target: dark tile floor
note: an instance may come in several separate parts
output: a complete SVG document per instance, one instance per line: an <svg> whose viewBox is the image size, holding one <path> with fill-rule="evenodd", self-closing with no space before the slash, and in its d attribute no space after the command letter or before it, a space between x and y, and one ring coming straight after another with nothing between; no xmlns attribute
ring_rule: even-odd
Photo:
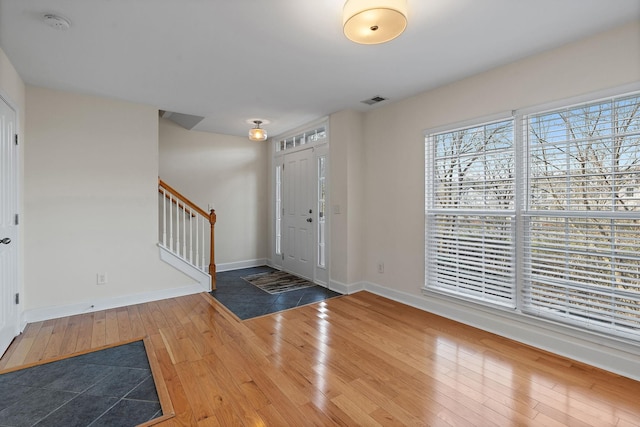
<svg viewBox="0 0 640 427"><path fill-rule="evenodd" d="M262 266L217 273L216 277L217 289L210 294L231 311L239 318L243 320L292 308L320 301L342 295L318 285L311 287L272 295L243 280L242 277L276 270L267 266Z"/></svg>
<svg viewBox="0 0 640 427"><path fill-rule="evenodd" d="M162 415L159 401L143 342L136 342L0 375L0 426L134 426Z"/></svg>

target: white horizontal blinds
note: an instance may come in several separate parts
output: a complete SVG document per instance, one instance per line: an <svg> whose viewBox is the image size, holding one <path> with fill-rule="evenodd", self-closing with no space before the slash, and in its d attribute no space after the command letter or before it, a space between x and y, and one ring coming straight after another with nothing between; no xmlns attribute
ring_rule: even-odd
<svg viewBox="0 0 640 427"><path fill-rule="evenodd" d="M515 217L513 119L428 136L426 144L426 196L427 288L460 296L511 307L515 307Z"/></svg>
<svg viewBox="0 0 640 427"><path fill-rule="evenodd" d="M634 96L583 105L527 117L529 161L529 195L526 213L525 254L523 300L523 311L537 315L637 339L640 335L640 97Z"/></svg>
<svg viewBox="0 0 640 427"><path fill-rule="evenodd" d="M514 266L513 217L473 215L448 215L428 214L428 239L429 257L428 266L428 287L462 296L513 307L514 295Z"/></svg>

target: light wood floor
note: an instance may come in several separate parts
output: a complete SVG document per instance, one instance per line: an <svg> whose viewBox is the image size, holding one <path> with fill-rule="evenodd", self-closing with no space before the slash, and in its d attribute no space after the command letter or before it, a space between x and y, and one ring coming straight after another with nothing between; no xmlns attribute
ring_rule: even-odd
<svg viewBox="0 0 640 427"><path fill-rule="evenodd" d="M176 416L157 425L238 426L376 425L529 426L640 426L640 383L522 345L365 292L243 322L239 322L206 293L31 324L0 360L0 370L148 335L154 353Z"/></svg>

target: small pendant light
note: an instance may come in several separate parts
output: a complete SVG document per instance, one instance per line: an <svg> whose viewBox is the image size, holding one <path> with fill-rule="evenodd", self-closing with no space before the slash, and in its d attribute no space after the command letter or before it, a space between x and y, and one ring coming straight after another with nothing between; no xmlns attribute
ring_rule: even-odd
<svg viewBox="0 0 640 427"><path fill-rule="evenodd" d="M260 128L260 125L264 122L260 120L252 120L255 125L255 126L249 130L248 136L251 141L265 141L267 138L267 133L265 129Z"/></svg>

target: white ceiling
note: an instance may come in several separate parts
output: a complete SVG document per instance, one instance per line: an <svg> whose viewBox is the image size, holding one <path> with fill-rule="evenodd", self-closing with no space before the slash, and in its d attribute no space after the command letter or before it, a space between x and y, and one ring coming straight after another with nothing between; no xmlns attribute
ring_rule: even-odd
<svg viewBox="0 0 640 427"><path fill-rule="evenodd" d="M390 99L377 105L384 105L421 92L623 24L640 18L640 0L409 0L409 25L401 37L382 45L368 46L351 43L342 35L342 0L0 0L0 45L27 84L149 104L164 110L205 117L194 129L232 135L247 135L249 119L259 118L271 122L266 127L272 136L342 109L371 110L360 101L379 95ZM55 30L43 22L44 13L60 14L72 22L68 31Z"/></svg>

